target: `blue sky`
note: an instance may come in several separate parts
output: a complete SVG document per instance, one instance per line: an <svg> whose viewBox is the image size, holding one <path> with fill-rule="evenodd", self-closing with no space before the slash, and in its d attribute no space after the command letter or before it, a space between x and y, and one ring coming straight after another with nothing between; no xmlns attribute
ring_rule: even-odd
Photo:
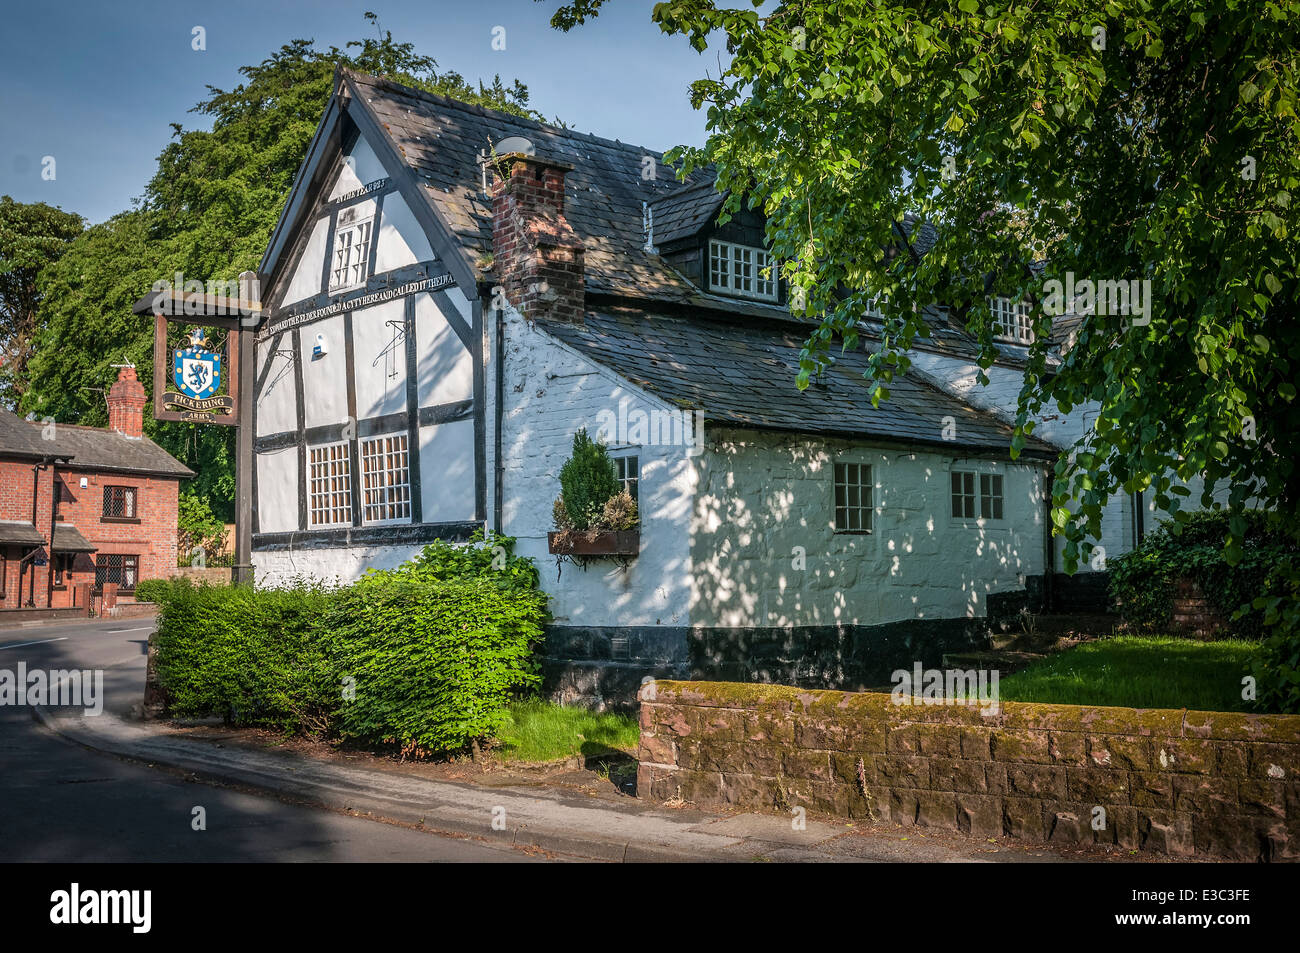
<svg viewBox="0 0 1300 953"><path fill-rule="evenodd" d="M331 0L144 0L111 4L98 0L61 0L55 3L25 3L7 8L0 37L0 192L26 202L45 201L99 222L126 208L142 193L175 121L189 128L207 126L205 118L188 112L210 85L227 89L239 83L238 66L258 62L293 38L311 38L324 49L374 32L362 13L373 9L384 29L472 81L499 73L507 83L517 77L530 86L531 105L549 117L559 116L576 129L661 149L680 143L702 144L704 117L689 107L688 82L716 69L715 55L697 55L683 38L663 36L650 20L651 0L612 0L599 18L564 35L547 24L561 0L366 0L354 3ZM193 27L206 29L206 51L191 49ZM506 27L506 50L492 50L492 29ZM47 155L55 159L55 180L42 179L42 161Z"/></svg>

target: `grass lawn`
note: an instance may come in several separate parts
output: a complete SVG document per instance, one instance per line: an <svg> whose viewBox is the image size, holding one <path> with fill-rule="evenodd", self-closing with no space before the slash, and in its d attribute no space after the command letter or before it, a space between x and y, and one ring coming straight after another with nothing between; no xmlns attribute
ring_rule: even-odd
<svg viewBox="0 0 1300 953"><path fill-rule="evenodd" d="M639 728L636 719L625 715L609 713L597 713L577 708L569 708L533 698L510 705L511 724L501 733L502 746L497 753L505 761L544 762L577 755L596 756L619 753L636 757L639 743Z"/></svg>
<svg viewBox="0 0 1300 953"><path fill-rule="evenodd" d="M1259 648L1258 643L1242 640L1206 642L1163 636L1119 636L1085 643L1036 663L999 681L1001 700L1142 708L1185 708L1208 711L1248 711L1250 703L1241 700L1242 678Z"/></svg>

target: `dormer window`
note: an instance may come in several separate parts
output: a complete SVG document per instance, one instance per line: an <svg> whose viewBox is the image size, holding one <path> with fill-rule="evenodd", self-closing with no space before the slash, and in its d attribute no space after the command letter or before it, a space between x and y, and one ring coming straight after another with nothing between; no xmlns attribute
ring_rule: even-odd
<svg viewBox="0 0 1300 953"><path fill-rule="evenodd" d="M1026 302L1016 302L1004 297L994 297L989 299L992 317L994 338L1000 341L1022 344L1031 344L1034 339L1029 306Z"/></svg>
<svg viewBox="0 0 1300 953"><path fill-rule="evenodd" d="M773 259L764 249L716 240L709 240L709 262L710 290L758 300L775 302L778 298L778 280Z"/></svg>

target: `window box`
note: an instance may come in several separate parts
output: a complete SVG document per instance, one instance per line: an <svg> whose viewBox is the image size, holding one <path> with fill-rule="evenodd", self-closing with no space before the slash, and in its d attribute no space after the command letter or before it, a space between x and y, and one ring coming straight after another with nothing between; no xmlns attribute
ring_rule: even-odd
<svg viewBox="0 0 1300 953"><path fill-rule="evenodd" d="M594 557L629 557L639 555L640 530L623 530L621 531L598 531L591 533L582 531L554 532L548 533L548 550L552 555L563 556Z"/></svg>

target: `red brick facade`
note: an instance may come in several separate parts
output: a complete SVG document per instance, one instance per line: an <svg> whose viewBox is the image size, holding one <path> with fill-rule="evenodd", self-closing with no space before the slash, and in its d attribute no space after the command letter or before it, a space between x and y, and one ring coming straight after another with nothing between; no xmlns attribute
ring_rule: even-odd
<svg viewBox="0 0 1300 953"><path fill-rule="evenodd" d="M179 479L107 473L56 464L39 470L30 462L0 459L0 519L32 522L34 475L36 482L36 528L44 540L43 553L48 558L53 493L57 481L60 500L54 522L72 525L96 548L96 553L54 554L61 563L54 582L52 603L47 601L49 566L34 566L22 560L26 548L15 546L0 547L0 608L73 606L76 583L96 583L96 559L108 556L136 557L136 580L170 577L175 571ZM134 518L104 517L105 486L132 488L135 493ZM118 587L122 598L129 601L132 592L124 585Z"/></svg>

